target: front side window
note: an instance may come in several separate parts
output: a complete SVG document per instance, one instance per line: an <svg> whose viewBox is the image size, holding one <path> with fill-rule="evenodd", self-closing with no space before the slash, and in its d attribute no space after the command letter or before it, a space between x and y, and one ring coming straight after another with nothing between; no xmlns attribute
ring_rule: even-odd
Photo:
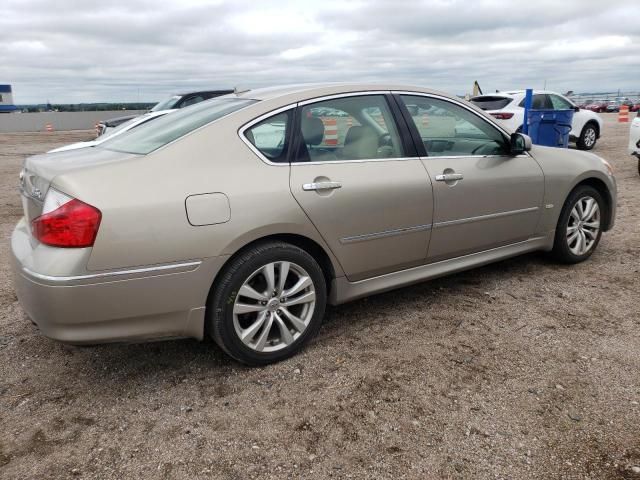
<svg viewBox="0 0 640 480"><path fill-rule="evenodd" d="M434 98L420 96L402 95L401 98L409 113L426 149L428 156L459 156L482 155L500 155L507 154L508 148L505 137L497 128L481 117L460 106L450 102Z"/></svg>
<svg viewBox="0 0 640 480"><path fill-rule="evenodd" d="M573 105L571 104L565 99L557 95L549 95L552 105L554 110L571 110L573 109Z"/></svg>
<svg viewBox="0 0 640 480"><path fill-rule="evenodd" d="M362 160L394 158L401 158L404 154L403 149L396 125L384 95L364 95L338 98L314 103L301 107L300 124L300 133L301 139L295 161L302 162Z"/></svg>
<svg viewBox="0 0 640 480"><path fill-rule="evenodd" d="M244 135L249 141L264 157L273 162L286 162L287 128L291 116L290 112L283 112L268 118L254 125L245 131Z"/></svg>
<svg viewBox="0 0 640 480"><path fill-rule="evenodd" d="M219 98L210 100L187 108L175 111L152 122L148 122L136 128L108 140L101 144L101 148L128 153L145 155L199 128L258 101L251 99L229 98Z"/></svg>

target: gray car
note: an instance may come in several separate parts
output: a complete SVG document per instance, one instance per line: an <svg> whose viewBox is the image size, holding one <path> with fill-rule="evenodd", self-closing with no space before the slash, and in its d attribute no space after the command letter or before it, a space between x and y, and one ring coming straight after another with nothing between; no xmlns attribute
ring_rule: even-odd
<svg viewBox="0 0 640 480"><path fill-rule="evenodd" d="M562 262L577 263L594 253L603 232L613 228L617 187L609 163L592 153L534 146L526 135L510 132L478 108L458 98L423 88L395 85L335 84L261 89L216 98L179 111L89 149L28 157L20 176L24 213L11 238L16 291L25 310L45 336L75 344L209 336L234 359L257 366L292 356L319 330L326 304L337 304L532 251L550 251Z"/></svg>

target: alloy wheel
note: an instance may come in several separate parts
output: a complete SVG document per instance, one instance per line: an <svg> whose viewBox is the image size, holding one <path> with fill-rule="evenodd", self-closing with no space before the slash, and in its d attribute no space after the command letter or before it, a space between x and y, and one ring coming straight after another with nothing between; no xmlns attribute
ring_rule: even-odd
<svg viewBox="0 0 640 480"><path fill-rule="evenodd" d="M594 245L597 239L600 228L600 209L597 201L592 196L583 196L574 205L569 216L566 232L566 238L569 249L575 256L581 256L587 253Z"/></svg>
<svg viewBox="0 0 640 480"><path fill-rule="evenodd" d="M595 144L596 140L596 132L594 128L590 127L588 128L587 128L584 134L584 138L583 142L585 146L585 147L589 148L593 146Z"/></svg>
<svg viewBox="0 0 640 480"><path fill-rule="evenodd" d="M239 339L248 347L257 352L273 352L287 347L294 343L308 327L314 312L316 296L313 280L303 268L293 262L280 261L267 264L257 270L247 278L237 293L233 308L233 324Z"/></svg>

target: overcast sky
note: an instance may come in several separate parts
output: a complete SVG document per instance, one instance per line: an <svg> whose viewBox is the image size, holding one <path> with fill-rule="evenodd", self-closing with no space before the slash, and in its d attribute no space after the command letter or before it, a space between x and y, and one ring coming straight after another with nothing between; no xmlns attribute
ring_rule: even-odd
<svg viewBox="0 0 640 480"><path fill-rule="evenodd" d="M395 81L423 85L459 94L469 92L476 78L485 91L530 87L566 91L640 90L640 0L536 0L320 1L284 1L112 0L91 2L86 0L0 0L0 83L12 83L15 103L117 101L154 101L175 92L204 88L254 87L288 83L327 81Z"/></svg>

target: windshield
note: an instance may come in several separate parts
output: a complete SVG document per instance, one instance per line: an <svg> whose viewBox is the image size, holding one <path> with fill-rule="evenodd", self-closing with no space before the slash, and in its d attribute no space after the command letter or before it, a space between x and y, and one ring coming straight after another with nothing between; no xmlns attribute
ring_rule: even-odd
<svg viewBox="0 0 640 480"><path fill-rule="evenodd" d="M175 95L156 104L151 110L151 111L155 111L166 110L174 108L174 107L181 98L181 96L177 95Z"/></svg>
<svg viewBox="0 0 640 480"><path fill-rule="evenodd" d="M99 146L111 150L145 155L179 138L196 129L256 102L258 100L231 98L217 98L178 110L173 113L161 117L153 122L147 122L136 128L123 133L114 138L110 137Z"/></svg>

